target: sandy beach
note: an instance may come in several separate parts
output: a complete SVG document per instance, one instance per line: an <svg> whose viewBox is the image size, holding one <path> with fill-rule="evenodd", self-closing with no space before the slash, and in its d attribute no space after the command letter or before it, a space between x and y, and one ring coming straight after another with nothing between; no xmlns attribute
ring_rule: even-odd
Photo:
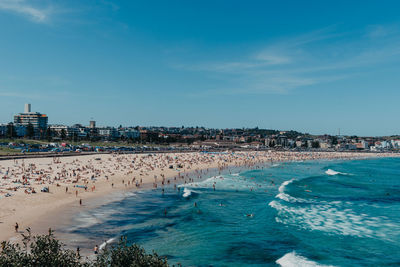
<svg viewBox="0 0 400 267"><path fill-rule="evenodd" d="M9 160L0 161L0 239L14 241L27 228L40 222L42 229L55 228L54 222L50 220L42 221L44 217L48 218L65 208L81 208L89 198L106 196L119 190L139 190L143 188L156 188L161 191L164 185L191 182L188 173L195 173L199 178L209 169L222 169L232 166L241 166L250 167L257 164L285 161L294 161L324 159L343 159L381 157L394 157L398 154L348 153L326 152L252 152L220 153L197 153L129 154L122 155L108 154L68 157ZM40 192L44 187L49 188L49 192ZM19 227L18 233L14 230L17 222ZM32 228L33 233L38 229Z"/></svg>

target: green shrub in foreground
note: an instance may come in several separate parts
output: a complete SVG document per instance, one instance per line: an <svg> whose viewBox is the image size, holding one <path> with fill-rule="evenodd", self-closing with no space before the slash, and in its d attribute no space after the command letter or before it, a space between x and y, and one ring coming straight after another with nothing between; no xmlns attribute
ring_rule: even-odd
<svg viewBox="0 0 400 267"><path fill-rule="evenodd" d="M143 248L135 244L128 245L125 238L121 238L118 244L108 247L101 251L94 260L83 259L74 251L69 249L65 249L63 244L54 237L53 232L49 229L49 234L43 235L31 236L30 228L27 228L27 235L23 235L22 245L18 244L13 244L5 241L1 243L0 256L0 266L9 267L75 267L104 267L129 266L133 267L146 266L152 266L161 267L168 266L167 260L159 256L155 253L151 254L147 254Z"/></svg>

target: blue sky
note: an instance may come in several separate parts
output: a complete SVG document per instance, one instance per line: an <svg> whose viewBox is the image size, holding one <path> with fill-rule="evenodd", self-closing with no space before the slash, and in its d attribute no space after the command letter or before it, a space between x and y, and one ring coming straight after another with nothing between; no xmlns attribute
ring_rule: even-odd
<svg viewBox="0 0 400 267"><path fill-rule="evenodd" d="M33 110L48 114L50 123L85 124L93 117L99 125L119 125L200 126L221 128L234 127L256 127L286 130L290 129L317 134L336 134L340 127L343 134L370 135L385 135L400 134L399 114L400 110L400 19L398 12L400 5L398 1L142 1L99 1L0 0L0 122L6 123L12 120L12 115L23 110L24 103L32 103Z"/></svg>

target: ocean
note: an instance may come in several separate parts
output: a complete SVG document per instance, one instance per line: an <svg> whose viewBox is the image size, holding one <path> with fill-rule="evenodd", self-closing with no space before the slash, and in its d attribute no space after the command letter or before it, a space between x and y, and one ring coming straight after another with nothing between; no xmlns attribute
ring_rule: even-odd
<svg viewBox="0 0 400 267"><path fill-rule="evenodd" d="M69 245L85 247L99 245L104 241L115 242L121 236L126 236L129 243L138 243L150 252L154 250L160 255L167 256L170 265L179 263L185 266L400 266L400 158L384 158L362 160L330 161L326 160L269 164L248 169L229 169L220 174L210 174L192 183L182 184L175 190L172 186L166 187L163 195L160 190L147 190L123 193L120 197L77 214L69 225L60 230L69 241Z"/></svg>

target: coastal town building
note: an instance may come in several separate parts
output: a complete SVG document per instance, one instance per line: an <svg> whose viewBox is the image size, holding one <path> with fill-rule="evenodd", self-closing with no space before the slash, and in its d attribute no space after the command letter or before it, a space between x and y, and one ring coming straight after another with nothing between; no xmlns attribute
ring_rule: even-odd
<svg viewBox="0 0 400 267"><path fill-rule="evenodd" d="M0 124L0 136L6 136L7 132L7 124Z"/></svg>
<svg viewBox="0 0 400 267"><path fill-rule="evenodd" d="M323 141L319 143L321 149L325 150L331 148L331 144L327 142Z"/></svg>
<svg viewBox="0 0 400 267"><path fill-rule="evenodd" d="M177 146L198 149L269 149L307 151L315 150L364 151L400 151L400 136L382 137L364 137L336 135L315 135L305 134L295 131L282 131L258 128L222 129L199 127L167 127L157 126L115 127L96 127L96 122L92 118L86 126L77 123L71 126L54 124L48 126L48 119L47 115L31 111L31 105L26 103L24 112L14 116L13 122L0 125L0 137L15 138L27 138L48 139L52 141L64 140L75 141L98 141L102 140L143 144L154 144L173 147Z"/></svg>
<svg viewBox="0 0 400 267"><path fill-rule="evenodd" d="M90 129L80 124L75 124L71 127L70 128L71 133L72 131L72 136L75 137L84 138L88 136Z"/></svg>
<svg viewBox="0 0 400 267"><path fill-rule="evenodd" d="M119 133L117 129L113 127L102 127L97 129L98 130L98 134L101 138L109 140L114 138L118 138L119 137Z"/></svg>
<svg viewBox="0 0 400 267"><path fill-rule="evenodd" d="M16 124L18 125L14 125L15 132L17 137L23 137L27 135L27 126L23 125Z"/></svg>
<svg viewBox="0 0 400 267"><path fill-rule="evenodd" d="M93 120L89 122L89 128L91 129L95 129L96 127L96 121L93 121Z"/></svg>
<svg viewBox="0 0 400 267"><path fill-rule="evenodd" d="M11 133L12 137L22 137L26 136L27 131L27 127L26 126L17 124L10 123L8 124L1 124L0 127L0 136L5 136L9 135L9 129L12 129L13 133Z"/></svg>
<svg viewBox="0 0 400 267"><path fill-rule="evenodd" d="M394 149L400 149L400 140L391 140L391 144Z"/></svg>
<svg viewBox="0 0 400 267"><path fill-rule="evenodd" d="M78 139L82 139L90 137L95 137L97 132L95 127L94 129L92 124L88 127L84 126L80 124L75 124L71 126L54 124L49 126L54 137L61 137L64 133L65 137Z"/></svg>
<svg viewBox="0 0 400 267"><path fill-rule="evenodd" d="M64 132L66 136L69 136L69 127L65 125L51 125L49 126L54 135L59 136L61 136L62 132Z"/></svg>
<svg viewBox="0 0 400 267"><path fill-rule="evenodd" d="M124 137L126 139L130 139L128 138L135 139L140 137L140 132L137 130L133 128L120 128L119 130L118 128L119 135L120 137Z"/></svg>
<svg viewBox="0 0 400 267"><path fill-rule="evenodd" d="M25 107L25 111L14 116L14 124L18 125L27 126L31 124L36 131L43 131L47 129L48 119L47 115L46 114L42 114L38 112L31 112L31 105L26 103Z"/></svg>

